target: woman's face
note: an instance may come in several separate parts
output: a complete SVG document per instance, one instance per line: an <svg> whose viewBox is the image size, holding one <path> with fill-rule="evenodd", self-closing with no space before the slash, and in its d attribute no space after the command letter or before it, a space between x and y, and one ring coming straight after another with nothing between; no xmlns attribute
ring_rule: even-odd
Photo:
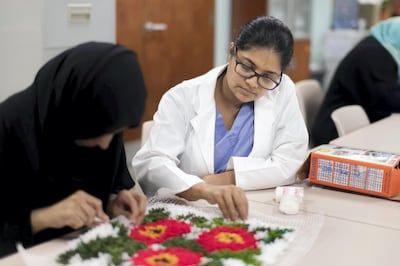
<svg viewBox="0 0 400 266"><path fill-rule="evenodd" d="M260 77L254 76L250 78L245 78L236 71L241 67L251 74L253 71L259 75L270 78L278 83L280 82L281 72L280 57L278 54L267 48L256 47L249 50L238 50L235 55L233 52L230 58L227 71L227 83L229 88L238 101L242 103L253 101L265 95L268 91L268 90L260 86L258 79L263 79Z"/></svg>
<svg viewBox="0 0 400 266"><path fill-rule="evenodd" d="M100 149L107 150L114 136L114 133L108 133L110 134L105 134L101 136L94 138L88 139L76 140L75 142L78 146L92 148L98 146Z"/></svg>
<svg viewBox="0 0 400 266"><path fill-rule="evenodd" d="M75 140L75 142L78 146L90 148L97 147L104 150L108 149L109 146L115 134L121 133L125 128L121 128L121 129L115 131L111 133L104 134L98 137L87 139L81 139Z"/></svg>

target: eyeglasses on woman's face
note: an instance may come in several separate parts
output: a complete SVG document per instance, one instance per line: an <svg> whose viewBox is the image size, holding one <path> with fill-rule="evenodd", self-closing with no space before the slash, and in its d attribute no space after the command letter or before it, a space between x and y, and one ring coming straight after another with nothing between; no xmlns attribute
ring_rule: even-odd
<svg viewBox="0 0 400 266"><path fill-rule="evenodd" d="M262 75L257 73L252 67L248 66L242 62L237 58L237 51L235 47L235 55L234 53L235 61L235 72L240 76L246 79L251 79L249 78L257 77L257 84L262 88L268 90L274 90L280 84L282 77L282 73L273 75Z"/></svg>

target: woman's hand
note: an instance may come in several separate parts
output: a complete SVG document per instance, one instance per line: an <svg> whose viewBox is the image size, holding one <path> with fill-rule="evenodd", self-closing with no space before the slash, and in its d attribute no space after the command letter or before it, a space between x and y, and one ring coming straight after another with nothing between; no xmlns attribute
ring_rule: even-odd
<svg viewBox="0 0 400 266"><path fill-rule="evenodd" d="M83 191L77 191L68 197L48 207L34 210L31 213L31 221L33 233L36 233L47 228L61 228L67 226L75 229L96 224L103 222L108 221L108 216L103 212L102 203L98 198L94 197Z"/></svg>
<svg viewBox="0 0 400 266"><path fill-rule="evenodd" d="M180 196L188 200L194 200L203 199L207 200L211 204L217 204L222 213L224 217L233 221L237 220L238 218L243 219L247 219L248 215L248 201L244 191L240 188L234 185L216 185L205 183L198 183L187 190L178 194Z"/></svg>
<svg viewBox="0 0 400 266"><path fill-rule="evenodd" d="M116 195L114 194L110 196L108 207L108 212L113 218L119 215L123 215L129 219L132 223L136 225L140 225L144 217L147 204L147 198L142 192L134 190L122 190Z"/></svg>

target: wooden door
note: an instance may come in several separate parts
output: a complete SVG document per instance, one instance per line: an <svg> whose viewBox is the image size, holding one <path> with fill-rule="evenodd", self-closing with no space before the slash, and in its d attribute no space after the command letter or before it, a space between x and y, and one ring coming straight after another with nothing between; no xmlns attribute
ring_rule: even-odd
<svg viewBox="0 0 400 266"><path fill-rule="evenodd" d="M116 0L117 20L116 24L117 42L126 46L136 52L142 68L148 93L145 112L142 121L150 120L156 110L162 94L171 87L182 81L204 73L213 67L214 19L214 0ZM140 140L141 127L134 129L130 129L123 133L125 141Z"/></svg>
<svg viewBox="0 0 400 266"><path fill-rule="evenodd" d="M293 81L296 82L310 78L309 62L310 60L310 41L307 39L294 39L294 52L292 60L290 64L286 70L285 73L290 76Z"/></svg>
<svg viewBox="0 0 400 266"><path fill-rule="evenodd" d="M232 0L232 29L233 37L239 33L241 27L250 20L257 16L267 15L268 11L267 9L268 5L268 0Z"/></svg>

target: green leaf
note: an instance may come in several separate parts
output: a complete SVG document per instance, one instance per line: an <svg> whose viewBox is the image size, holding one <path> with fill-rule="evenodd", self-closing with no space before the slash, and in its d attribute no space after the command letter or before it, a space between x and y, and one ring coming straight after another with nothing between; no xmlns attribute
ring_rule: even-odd
<svg viewBox="0 0 400 266"><path fill-rule="evenodd" d="M214 260L219 260L223 259L234 258L242 260L247 265L261 266L262 262L258 260L255 256L260 254L260 250L251 249L248 249L239 251L234 251L224 250L210 253L206 256L211 258Z"/></svg>
<svg viewBox="0 0 400 266"><path fill-rule="evenodd" d="M166 219L170 217L170 212L162 208L155 208L150 210L149 210L148 214L145 216L142 222L142 225L149 223L155 222L159 220Z"/></svg>
<svg viewBox="0 0 400 266"><path fill-rule="evenodd" d="M207 254L206 250L200 245L199 245L197 241L189 239L185 239L185 238L178 236L180 237L174 237L167 240L163 242L163 246L170 247L181 247L195 252L199 252L205 255Z"/></svg>
<svg viewBox="0 0 400 266"><path fill-rule="evenodd" d="M112 261L114 265L119 265L123 263L122 256L124 252L131 256L136 253L140 250L146 248L146 244L138 241L134 240L128 236L128 229L123 225L117 222L112 222L113 226L119 227L119 232L117 237L113 237L111 236L103 238L97 238L87 243L80 242L75 250L71 250L67 251L62 254L57 258L57 262L66 265L73 256L77 254L84 260L86 259L98 257L99 253L107 253L112 257Z"/></svg>

